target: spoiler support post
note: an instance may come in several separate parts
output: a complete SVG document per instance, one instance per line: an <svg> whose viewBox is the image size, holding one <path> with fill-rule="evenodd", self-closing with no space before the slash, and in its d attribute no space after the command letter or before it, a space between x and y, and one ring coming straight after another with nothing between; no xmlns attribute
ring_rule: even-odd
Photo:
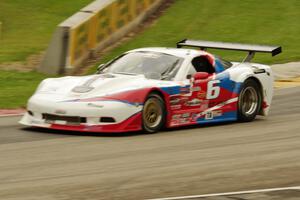
<svg viewBox="0 0 300 200"><path fill-rule="evenodd" d="M244 58L242 62L249 62L254 58L255 54L255 52L253 51L249 51L247 56Z"/></svg>

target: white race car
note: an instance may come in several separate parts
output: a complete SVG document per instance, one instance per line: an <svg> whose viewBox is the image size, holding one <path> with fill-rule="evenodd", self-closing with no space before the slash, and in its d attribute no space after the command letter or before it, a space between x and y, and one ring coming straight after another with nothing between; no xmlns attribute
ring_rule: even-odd
<svg viewBox="0 0 300 200"><path fill-rule="evenodd" d="M149 133L157 132L164 127L168 128L188 125L240 120L244 122L253 120L258 115L268 115L273 93L273 75L269 66L251 63L250 62L256 52L270 53L274 56L281 52L281 47L239 44L189 40L184 40L176 44L178 48L145 48L129 51L109 62L100 66L96 74L85 76L70 76L59 78L51 78L43 80L32 97L28 101L27 112L19 123L24 125L54 129L93 132L125 132L142 130ZM248 51L248 56L241 62L228 62L203 50L210 48L229 50ZM181 48L184 46L200 48L201 50Z"/></svg>

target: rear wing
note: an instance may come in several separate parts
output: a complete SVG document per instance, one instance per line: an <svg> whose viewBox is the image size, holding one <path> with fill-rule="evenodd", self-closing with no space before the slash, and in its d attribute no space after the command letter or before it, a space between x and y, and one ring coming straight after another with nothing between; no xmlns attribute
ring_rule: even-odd
<svg viewBox="0 0 300 200"><path fill-rule="evenodd" d="M275 46L255 45L249 44L231 43L219 42L205 41L201 41L185 39L177 43L177 48L188 47L198 47L202 50L204 50L208 48L215 49L231 50L242 51L247 51L248 53L247 57L242 61L244 62L248 62L252 60L256 52L265 53L271 53L274 57L282 52L282 50L281 46Z"/></svg>

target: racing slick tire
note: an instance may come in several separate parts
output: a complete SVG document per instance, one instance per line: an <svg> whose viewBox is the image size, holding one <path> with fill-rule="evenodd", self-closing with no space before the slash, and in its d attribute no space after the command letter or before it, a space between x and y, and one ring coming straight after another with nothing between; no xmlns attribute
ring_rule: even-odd
<svg viewBox="0 0 300 200"><path fill-rule="evenodd" d="M262 96L261 89L259 85L255 80L251 79L247 79L244 83L241 91L238 98L238 121L243 122L249 122L254 120L256 116L259 112L261 108L262 100Z"/></svg>
<svg viewBox="0 0 300 200"><path fill-rule="evenodd" d="M149 133L155 133L157 132L164 127L166 120L166 109L164 101L159 95L153 93L148 96L146 102L145 100L144 106L142 112L142 127L144 132Z"/></svg>

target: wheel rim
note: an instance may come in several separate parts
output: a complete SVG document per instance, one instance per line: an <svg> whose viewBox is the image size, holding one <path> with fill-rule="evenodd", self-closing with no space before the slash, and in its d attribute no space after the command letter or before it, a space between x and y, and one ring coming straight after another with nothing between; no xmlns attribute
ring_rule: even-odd
<svg viewBox="0 0 300 200"><path fill-rule="evenodd" d="M162 112L159 100L152 98L154 99L150 99L145 103L144 107L143 116L143 120L146 126L150 128L154 128L159 125L162 119Z"/></svg>
<svg viewBox="0 0 300 200"><path fill-rule="evenodd" d="M258 105L258 96L256 90L252 87L248 87L244 89L242 95L242 101L241 108L243 113L248 116L254 114L256 112Z"/></svg>

